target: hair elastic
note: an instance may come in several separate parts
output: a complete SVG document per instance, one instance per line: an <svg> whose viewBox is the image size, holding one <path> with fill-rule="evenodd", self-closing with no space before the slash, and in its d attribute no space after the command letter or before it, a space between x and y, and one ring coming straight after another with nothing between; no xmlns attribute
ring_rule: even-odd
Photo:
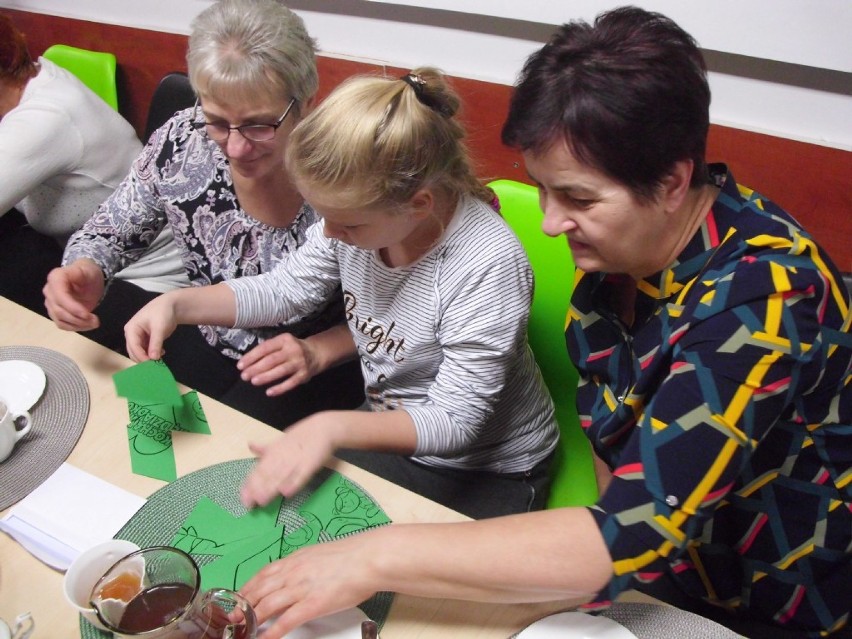
<svg viewBox="0 0 852 639"><path fill-rule="evenodd" d="M453 113L450 106L441 102L428 94L425 89L426 83L420 75L412 73L401 75L400 79L409 85L414 91L419 102L446 117L452 117Z"/></svg>

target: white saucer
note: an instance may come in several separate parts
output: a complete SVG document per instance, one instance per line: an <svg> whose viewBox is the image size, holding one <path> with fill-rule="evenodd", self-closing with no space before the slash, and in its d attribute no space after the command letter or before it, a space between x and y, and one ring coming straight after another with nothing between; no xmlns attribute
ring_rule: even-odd
<svg viewBox="0 0 852 639"><path fill-rule="evenodd" d="M369 618L358 608L352 608L311 621L285 635L283 639L361 639L361 623ZM262 628L272 622L268 622L260 627Z"/></svg>
<svg viewBox="0 0 852 639"><path fill-rule="evenodd" d="M534 622L525 628L517 635L517 639L637 639L635 635L623 626L608 618L575 611L554 614Z"/></svg>
<svg viewBox="0 0 852 639"><path fill-rule="evenodd" d="M0 395L6 400L12 412L19 413L23 411L29 411L39 399L44 391L46 384L46 377L44 371L37 365L29 361L21 360L6 360L0 362Z"/></svg>

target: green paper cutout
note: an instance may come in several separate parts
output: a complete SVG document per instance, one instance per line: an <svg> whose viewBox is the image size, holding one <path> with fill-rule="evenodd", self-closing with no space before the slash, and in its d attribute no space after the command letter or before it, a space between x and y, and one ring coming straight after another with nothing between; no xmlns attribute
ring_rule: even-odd
<svg viewBox="0 0 852 639"><path fill-rule="evenodd" d="M176 406L181 405L181 398L175 379L165 363L160 360L149 360L137 364L114 374L113 377L117 394L130 400L147 404L154 403L164 403Z"/></svg>
<svg viewBox="0 0 852 639"><path fill-rule="evenodd" d="M148 360L113 375L117 393L127 398L130 423L127 427L131 467L134 473L170 482L177 478L171 430L207 434L211 432L197 392L192 390L181 396L174 378L164 362Z"/></svg>
<svg viewBox="0 0 852 639"><path fill-rule="evenodd" d="M203 434L211 434L210 428L199 397L196 390L190 390L181 397L181 404L178 410L175 411L175 426L173 430Z"/></svg>
<svg viewBox="0 0 852 639"><path fill-rule="evenodd" d="M305 524L296 530L288 534L284 538L282 548L282 557L304 546L318 543L320 535L323 529L320 521L316 516L311 513L300 513L306 520Z"/></svg>
<svg viewBox="0 0 852 639"><path fill-rule="evenodd" d="M264 506L258 506L253 508L240 518L240 521L253 522L251 523L257 530L264 526L274 526L277 522L283 501L283 496L279 495Z"/></svg>
<svg viewBox="0 0 852 639"><path fill-rule="evenodd" d="M302 547L317 543L322 529L318 519L308 513L312 521L285 536L283 524L266 534L260 535L229 545L221 558L201 567L203 589L217 587L238 590L253 576L266 565L286 556Z"/></svg>
<svg viewBox="0 0 852 639"><path fill-rule="evenodd" d="M323 530L331 536L336 537L391 522L389 518L377 504L354 484L338 473L333 473L326 481L321 484L300 509L300 514L304 517L310 512L322 523Z"/></svg>
<svg viewBox="0 0 852 639"><path fill-rule="evenodd" d="M265 507L254 509L242 517L236 517L207 497L202 497L187 517L179 531L169 544L191 554L224 555L239 548L240 543L263 534L275 527L283 498L277 498Z"/></svg>
<svg viewBox="0 0 852 639"><path fill-rule="evenodd" d="M174 481L177 477L176 466L170 432L153 430L145 431L139 430L139 425L132 422L127 426L128 439L130 454L131 468L134 473L166 481Z"/></svg>
<svg viewBox="0 0 852 639"><path fill-rule="evenodd" d="M131 429L138 434L162 443L164 448L171 448L171 431L175 428L174 407L163 404L142 404L128 399L128 410ZM153 454L150 450L139 447L140 452L147 454Z"/></svg>
<svg viewBox="0 0 852 639"><path fill-rule="evenodd" d="M284 525L276 525L283 499L279 497L266 506L253 509L241 517L236 517L208 497L201 497L170 544L200 558L218 556L211 562L199 561L203 589L218 587L237 590L266 565L290 554L300 548L320 542L323 533L331 537L338 537L391 522L383 510L362 490L339 473L331 473L328 479L318 486L299 509L299 514L305 522L298 528L286 533Z"/></svg>
<svg viewBox="0 0 852 639"><path fill-rule="evenodd" d="M212 588L225 588L233 590L238 590L263 567L281 557L281 546L285 526L281 525L270 530L263 534L245 540L241 543L235 544L229 553L210 563L201 566L201 587L205 590Z"/></svg>

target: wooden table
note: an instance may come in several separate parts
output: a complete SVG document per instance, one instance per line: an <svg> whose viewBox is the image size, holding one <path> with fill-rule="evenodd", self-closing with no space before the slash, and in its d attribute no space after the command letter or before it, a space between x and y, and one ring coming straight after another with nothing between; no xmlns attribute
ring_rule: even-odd
<svg viewBox="0 0 852 639"><path fill-rule="evenodd" d="M29 345L52 349L72 358L88 381L91 402L88 419L79 441L66 462L138 495L147 497L163 486L164 482L132 473L127 449L126 430L127 411L126 400L116 395L112 375L132 364L130 360L100 346L80 335L59 330L52 322L0 297L0 346ZM485 638L504 639L534 620L564 607L559 603L520 605L495 605L446 600L435 600L397 595L382 633L382 639L446 639ZM37 625L33 639L72 639L80 636L77 614L65 603L62 592L63 573L53 570L31 555L9 536L0 532L0 617L11 623L19 613L30 610ZM216 463L252 456L246 446L249 441L262 442L277 435L278 431L203 395L202 402L213 436L199 437L176 432L173 439L178 477ZM351 465L337 460L331 467L355 480L374 497L395 523L463 521L466 517Z"/></svg>

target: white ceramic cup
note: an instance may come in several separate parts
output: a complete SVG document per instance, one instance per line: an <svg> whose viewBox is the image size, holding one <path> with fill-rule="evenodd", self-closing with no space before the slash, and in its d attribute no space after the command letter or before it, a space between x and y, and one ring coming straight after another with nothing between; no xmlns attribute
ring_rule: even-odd
<svg viewBox="0 0 852 639"><path fill-rule="evenodd" d="M4 461L12 452L15 444L29 432L33 423L31 415L28 411L13 412L9 407L9 402L0 397L0 462ZM26 419L26 423L19 431L16 425L16 421L22 418Z"/></svg>
<svg viewBox="0 0 852 639"><path fill-rule="evenodd" d="M65 574L63 585L64 595L69 604L74 609L93 625L102 630L106 630L90 603L92 589L101 577L117 562L133 552L140 550L139 546L130 541L120 540L109 540L90 548L79 555L71 564Z"/></svg>

